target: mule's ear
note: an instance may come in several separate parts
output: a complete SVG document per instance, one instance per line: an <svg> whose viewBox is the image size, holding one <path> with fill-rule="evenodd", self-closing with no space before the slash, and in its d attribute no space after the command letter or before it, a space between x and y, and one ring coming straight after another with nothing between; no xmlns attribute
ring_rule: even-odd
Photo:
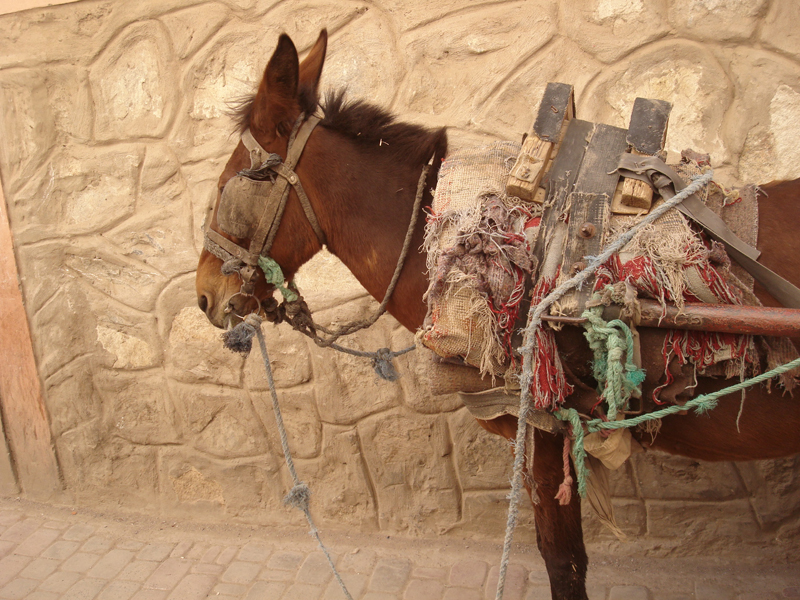
<svg viewBox="0 0 800 600"><path fill-rule="evenodd" d="M323 29L314 45L300 65L299 72L299 83L298 98L301 109L308 115L312 114L316 110L318 102L318 88L322 70L326 54L328 33L326 29Z"/></svg>
<svg viewBox="0 0 800 600"><path fill-rule="evenodd" d="M269 61L254 101L251 119L251 127L268 134L288 135L299 113L297 99L299 79L299 61L297 51L291 39L285 34L281 34L275 51Z"/></svg>

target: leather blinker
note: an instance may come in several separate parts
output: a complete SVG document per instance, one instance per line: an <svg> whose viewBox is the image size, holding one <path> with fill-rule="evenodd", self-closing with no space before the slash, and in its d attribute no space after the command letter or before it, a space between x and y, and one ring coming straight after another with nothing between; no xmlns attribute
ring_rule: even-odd
<svg viewBox="0 0 800 600"><path fill-rule="evenodd" d="M266 203L274 184L271 180L258 181L241 175L237 175L230 179L223 189L218 208L217 221L220 229L225 233L237 238L250 239L255 232L255 228L265 210L273 213L266 215L271 223L278 209L278 203Z"/></svg>

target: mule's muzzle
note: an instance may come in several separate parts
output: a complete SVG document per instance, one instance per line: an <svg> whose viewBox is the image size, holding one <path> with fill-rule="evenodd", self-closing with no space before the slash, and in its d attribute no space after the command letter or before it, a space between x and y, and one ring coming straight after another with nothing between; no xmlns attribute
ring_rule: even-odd
<svg viewBox="0 0 800 600"><path fill-rule="evenodd" d="M273 287L269 286L268 294L262 299L257 296L239 291L232 295L221 310L214 307L212 302L204 295L198 296L198 304L213 325L223 329L230 329L245 320L247 316L254 314L267 321L275 323L279 323L285 320L285 310L272 295Z"/></svg>

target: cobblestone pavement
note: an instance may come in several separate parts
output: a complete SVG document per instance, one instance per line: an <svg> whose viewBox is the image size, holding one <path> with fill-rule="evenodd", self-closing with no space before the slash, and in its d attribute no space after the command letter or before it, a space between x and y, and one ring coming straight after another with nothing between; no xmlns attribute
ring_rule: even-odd
<svg viewBox="0 0 800 600"><path fill-rule="evenodd" d="M340 600L344 597L322 556L307 533L245 526L196 525L150 519L140 515L103 514L50 506L11 498L0 498L0 599L7 600L235 600ZM328 533L325 537L350 592L356 600L493 600L501 547L491 543L442 539L412 540L373 535ZM616 558L592 552L589 592L590 600L776 600L780 598L800 598L800 564L778 565L752 559L729 560L695 557L688 559ZM543 563L534 546L518 545L509 569L506 600L542 600L550 598Z"/></svg>

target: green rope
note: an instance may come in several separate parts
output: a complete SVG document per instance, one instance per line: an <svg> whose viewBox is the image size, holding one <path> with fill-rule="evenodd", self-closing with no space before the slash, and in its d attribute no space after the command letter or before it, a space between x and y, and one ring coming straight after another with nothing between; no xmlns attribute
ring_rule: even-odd
<svg viewBox="0 0 800 600"><path fill-rule="evenodd" d="M715 408L720 397L737 392L792 370L800 366L800 358L792 361L749 379L715 392L705 394L687 402L683 405L673 405L648 414L644 414L633 418L613 422L594 419L586 423L589 433L606 429L611 430L636 426L647 421L658 419L694 408L697 414L703 414Z"/></svg>
<svg viewBox="0 0 800 600"><path fill-rule="evenodd" d="M633 335L628 325L619 319L615 319L607 323L601 317L603 305L585 310L582 317L587 319L585 336L594 354L593 371L602 398L608 404L608 420L616 421L618 412L625 409L631 395L635 392L641 393L641 385L645 377L644 371L633 363L634 349Z"/></svg>
<svg viewBox="0 0 800 600"><path fill-rule="evenodd" d="M574 465L577 477L579 495L584 499L586 495L587 479L589 473L586 466L586 453L584 445L584 430L579 413L574 409L560 409L553 414L560 419L571 423L574 437L573 451Z"/></svg>
<svg viewBox="0 0 800 600"><path fill-rule="evenodd" d="M266 282L275 286L281 293L284 299L288 302L293 302L298 299L298 295L293 291L284 286L285 279L281 268L275 260L271 258L263 256L259 256L258 265L264 273Z"/></svg>
<svg viewBox="0 0 800 600"><path fill-rule="evenodd" d="M687 402L683 405L673 405L653 412L628 419L616 421L604 421L600 419L589 420L584 424L588 433L592 433L603 430L612 430L635 427L643 423L692 409L698 414L703 414L715 408L719 399L723 396L737 392L765 381L794 369L800 367L800 358L744 381L711 393L702 395ZM585 497L585 484L586 470L585 465L578 466L585 461L584 432L578 414L574 409L561 409L553 413L558 419L570 422L575 436L573 451L580 496Z"/></svg>

